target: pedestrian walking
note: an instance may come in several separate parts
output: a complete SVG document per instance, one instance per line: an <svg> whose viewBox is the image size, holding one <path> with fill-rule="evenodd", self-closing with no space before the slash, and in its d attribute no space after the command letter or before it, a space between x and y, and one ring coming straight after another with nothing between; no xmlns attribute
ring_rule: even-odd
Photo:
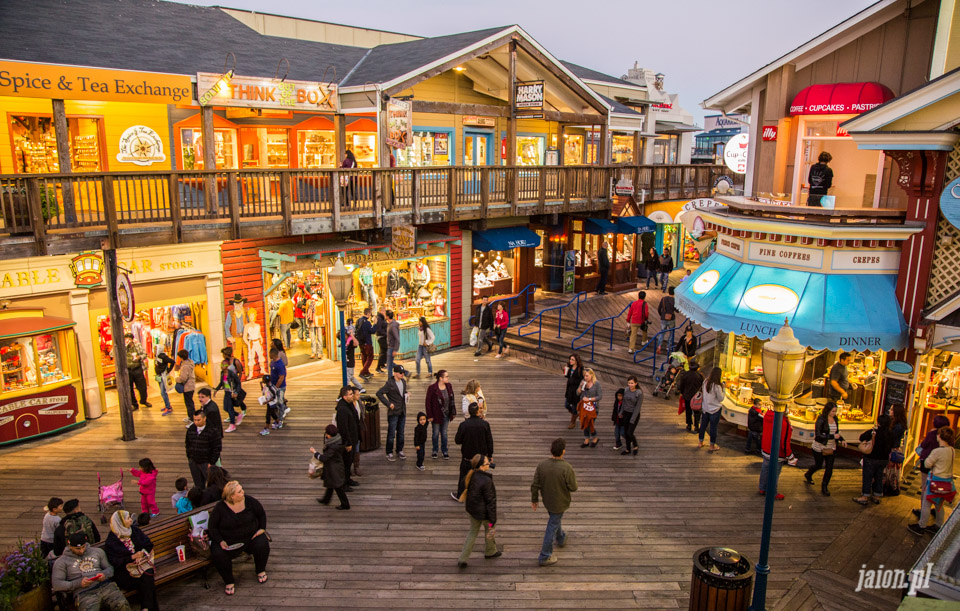
<svg viewBox="0 0 960 611"><path fill-rule="evenodd" d="M189 351L182 349L177 352L179 362L176 366L178 372L176 380L176 384L175 388L182 393L185 406L187 413L187 417L183 420L188 424L192 422L195 410L194 395L196 384L195 364L189 357Z"/></svg>
<svg viewBox="0 0 960 611"><path fill-rule="evenodd" d="M354 175L340 175L340 180L341 202L344 210L350 210L351 206L351 201L356 198L355 188L356 182ZM357 163L356 158L352 150L347 149L345 153L344 158L341 162L340 168L347 169L352 169L357 167Z"/></svg>
<svg viewBox="0 0 960 611"><path fill-rule="evenodd" d="M149 514L153 517L159 516L159 510L156 500L156 494L158 471L152 462L149 458L142 458L138 463L139 469L135 468L130 469L131 475L138 479L138 486L141 498L141 512Z"/></svg>
<svg viewBox="0 0 960 611"><path fill-rule="evenodd" d="M229 419L229 424L224 433L233 433L242 421L242 414L237 413L236 408L239 404L238 400L239 396L240 382L236 372L227 361L222 361L220 368L220 383L213 389L213 395L215 398L218 391L223 390L224 394L223 405Z"/></svg>
<svg viewBox="0 0 960 611"><path fill-rule="evenodd" d="M397 453L400 459L405 460L407 456L403 453L406 405L409 399L409 390L402 366L396 365L393 369L393 375L376 393L377 398L388 408L387 416L388 428L386 442L386 459L391 462L395 460L393 452L395 437Z"/></svg>
<svg viewBox="0 0 960 611"><path fill-rule="evenodd" d="M126 333L124 336L126 344L125 352L126 358L126 365L130 381L132 409L135 411L139 409L137 398L135 392L139 394L139 403L141 403L146 407L153 407L147 400L147 388L145 374L145 370L147 362L147 356L140 343L135 340L133 333Z"/></svg>
<svg viewBox="0 0 960 611"><path fill-rule="evenodd" d="M286 369L286 363L281 356L285 356L285 352L281 352L274 347L268 352L271 360L270 375L270 383L277 389L279 396L278 398L281 420L289 413L290 409L285 398L285 394L287 386L286 380L287 376Z"/></svg>
<svg viewBox="0 0 960 611"><path fill-rule="evenodd" d="M418 346L416 356L416 373L414 377L419 378L421 371L420 363L422 358L426 360L429 375L433 376L432 364L430 355L435 349L436 336L424 316L419 317L418 334Z"/></svg>
<svg viewBox="0 0 960 611"><path fill-rule="evenodd" d="M465 475L465 508L470 518L470 527L458 561L458 567L462 569L467 567L467 561L472 551L481 526L484 530L485 547L484 559L493 559L502 556L502 550L498 548L495 539L495 526L497 522L497 506L496 491L490 471L491 463L488 457L478 454L471 459L471 470Z"/></svg>
<svg viewBox="0 0 960 611"><path fill-rule="evenodd" d="M599 440L595 426L595 422L598 412L600 400L602 399L602 389L593 369L587 368L584 372L584 376L578 391L578 414L580 418L580 425L584 435L584 440L580 448L597 447Z"/></svg>
<svg viewBox="0 0 960 611"><path fill-rule="evenodd" d="M725 391L725 386L722 381L722 370L718 367L714 367L702 388L702 418L699 430L699 443L698 447L703 448L705 435L709 430L710 446L709 451L716 451L720 449L717 443L718 428Z"/></svg>
<svg viewBox="0 0 960 611"><path fill-rule="evenodd" d="M939 429L950 425L949 419L944 415L941 414L934 417L932 423L932 428L926 432L923 439L917 448L918 458L917 464L921 474L921 482L920 489L925 490L930 469L925 466L925 459L931 454L933 450L939 447L938 434ZM919 518L921 514L919 509L912 509L913 514Z"/></svg>
<svg viewBox="0 0 960 611"><path fill-rule="evenodd" d="M501 358L506 355L509 349L505 341L505 339L509 325L509 314L504 307L502 302L497 302L497 309L494 320L494 328L499 348L496 358Z"/></svg>
<svg viewBox="0 0 960 611"><path fill-rule="evenodd" d="M364 309L363 314L357 322L356 337L360 347L361 355L361 368L359 376L365 380L367 380L372 377L370 370L373 360L373 347L372 343L373 331L373 326L370 320L372 311L370 307Z"/></svg>
<svg viewBox="0 0 960 611"><path fill-rule="evenodd" d="M761 400L757 397L753 398L751 408L748 413L746 446L744 452L746 454L759 453L762 446L763 420L764 415L761 409ZM751 450L756 445L756 451Z"/></svg>
<svg viewBox="0 0 960 611"><path fill-rule="evenodd" d="M688 360L688 362L695 357L699 348L699 339L695 337L693 328L688 324L684 331L684 335L679 342L678 350L685 355Z"/></svg>
<svg viewBox="0 0 960 611"><path fill-rule="evenodd" d="M564 366L563 373L566 379L565 398L565 407L571 416L568 429L572 429L576 426L576 422L578 414L577 408L579 401L578 393L584 374L584 368L581 360L578 354L574 353L569 356L567 365Z"/></svg>
<svg viewBox="0 0 960 611"><path fill-rule="evenodd" d="M685 414L686 432L694 434L699 433L701 417L701 404L698 400L695 404L694 399L701 391L705 380L699 370L699 363L695 360L688 363L689 370L678 374L680 378L677 384L677 389L680 394L683 405L683 413Z"/></svg>
<svg viewBox="0 0 960 611"><path fill-rule="evenodd" d="M474 356L480 356L483 343L487 343L487 353L492 350L493 343L490 337L493 329L494 321L494 317L493 312L488 304L488 297L484 295L481 299L481 303L477 308L475 318L475 327L477 330L476 348Z"/></svg>
<svg viewBox="0 0 960 611"><path fill-rule="evenodd" d="M667 290L668 294L662 297L658 306L658 312L660 319L660 323L661 331L670 330L669 339L665 333L662 337L660 349L662 353L671 351L674 338L673 335L676 324L675 287L669 287Z"/></svg>
<svg viewBox="0 0 960 611"><path fill-rule="evenodd" d="M472 467L472 458L478 454L492 459L494 447L491 429L488 422L479 416L479 407L477 403L471 403L468 409L469 417L460 424L455 436L455 443L461 446L461 460L457 491L450 496L455 500L459 501L464 490L466 475Z"/></svg>
<svg viewBox="0 0 960 611"><path fill-rule="evenodd" d="M811 447L815 464L805 472L804 478L807 484L813 484L812 476L825 465L825 468L821 484L821 491L824 496L831 496L828 487L832 475L836 451L838 446L845 447L846 443L839 431L837 416L837 404L831 401L826 403L815 424L815 432L814 441Z"/></svg>
<svg viewBox="0 0 960 611"><path fill-rule="evenodd" d="M646 272L646 289L650 289L651 281L653 282L655 289L657 285L659 269L659 256L657 253L655 248L651 246L644 260L644 265Z"/></svg>
<svg viewBox="0 0 960 611"><path fill-rule="evenodd" d="M306 322L309 328L308 333L311 346L310 359L323 359L324 354L323 347L323 339L326 317L323 306L323 301L318 294L312 294L307 301L306 310Z"/></svg>
<svg viewBox="0 0 960 611"><path fill-rule="evenodd" d="M387 326L386 339L387 348L386 365L388 373L395 371L395 356L400 347L400 327L399 322L395 320L395 313L391 310L386 310L386 322Z"/></svg>
<svg viewBox="0 0 960 611"><path fill-rule="evenodd" d="M937 429L937 435L938 447L931 451L923 462L925 467L929 470L926 486L921 490L921 505L919 523L907 526L914 534L922 534L927 531L936 533L942 526L944 519L943 502L952 503L956 496L956 488L953 482L955 455L954 445L956 440L956 434L952 428L947 426ZM935 517L935 524L931 527L927 526L931 511Z"/></svg>
<svg viewBox="0 0 960 611"><path fill-rule="evenodd" d="M898 496L900 492L901 469L905 458L903 443L908 428L906 412L902 404L894 404L890 411L892 419L891 428L891 450L888 462L883 474L883 488L884 496Z"/></svg>
<svg viewBox="0 0 960 611"><path fill-rule="evenodd" d="M381 306L377 315L377 320L373 327L373 331L378 343L378 359L376 369L376 373L383 373L387 357L387 331L386 308ZM392 374L392 370L388 370L388 376Z"/></svg>
<svg viewBox="0 0 960 611"><path fill-rule="evenodd" d="M478 403L478 414L480 418L485 418L487 411L487 403L479 381L475 379L471 379L467 383L463 391L461 391L461 407L464 418L470 417L469 410L470 403Z"/></svg>
<svg viewBox="0 0 960 611"><path fill-rule="evenodd" d="M636 341L638 333L642 335L641 344L645 345L648 339L647 335L649 324L649 308L645 301L646 295L645 291L639 291L637 300L631 303L626 312L626 317L630 333L629 338L628 353L633 354L635 351Z"/></svg>
<svg viewBox="0 0 960 611"><path fill-rule="evenodd" d="M627 388L624 392L624 396L620 411L620 420L625 442L625 448L620 454L637 456L639 447L635 432L638 424L643 401L643 393L636 376L629 376L627 383Z"/></svg>
<svg viewBox="0 0 960 611"><path fill-rule="evenodd" d="M242 387L242 381L246 379L243 361L235 357L233 347L228 346L221 350L225 362L227 362L236 374L238 379L241 383L238 387L237 398L237 405L241 411L243 417L245 417L247 407L245 403L245 399L247 395L246 391Z"/></svg>
<svg viewBox="0 0 960 611"><path fill-rule="evenodd" d="M345 354L345 363L348 383L356 385L360 392L365 392L364 383L355 376L356 358L356 350L360 345L354 334L355 330L352 319L347 319L347 324L345 330L346 341Z"/></svg>
<svg viewBox="0 0 960 611"><path fill-rule="evenodd" d="M828 165L832 159L832 155L828 152L824 151L818 155L818 162L810 167L808 174L808 183L809 187L808 192L807 206L818 207L822 207L822 198L827 195L829 190L832 186L833 174L832 170Z"/></svg>
<svg viewBox="0 0 960 611"><path fill-rule="evenodd" d="M669 277L674 268L674 260L669 250L665 248L662 255L659 259L659 284L660 282L662 292L667 292L669 281Z"/></svg>
<svg viewBox="0 0 960 611"><path fill-rule="evenodd" d="M887 465L892 445L891 416L884 414L878 417L877 422L871 430L866 431L860 435L861 451L865 454L862 466L862 481L861 496L853 499L857 503L865 506L869 502L879 504L883 495L882 480L884 471ZM863 444L872 444L868 446Z"/></svg>
<svg viewBox="0 0 960 611"><path fill-rule="evenodd" d="M359 453L360 432L361 424L354 403L356 389L350 386L343 386L340 391L340 398L337 403L335 417L337 434L343 446L343 461L346 466L344 485L350 487L359 485L359 483L351 478L349 468L354 462L353 455Z"/></svg>
<svg viewBox="0 0 960 611"><path fill-rule="evenodd" d="M310 451L316 459L323 464L323 472L322 477L326 491L323 497L316 500L321 504L328 505L335 491L340 504L336 509L341 510L349 510L350 506L345 489L347 478L346 468L348 452L345 448L340 434L336 425L330 424L325 429L323 452L318 452L311 446Z"/></svg>
<svg viewBox="0 0 960 611"><path fill-rule="evenodd" d="M610 268L609 247L609 243L603 240L597 253L597 261L599 277L596 291L598 295L606 295L606 285Z"/></svg>
<svg viewBox="0 0 960 611"><path fill-rule="evenodd" d="M449 460L448 447L448 429L449 423L455 413L453 388L449 381L449 376L447 370L440 370L435 374L436 382L429 386L426 392L425 406L427 421L431 424L432 434L432 459L438 459L438 451L442 453L444 459Z"/></svg>
<svg viewBox="0 0 960 611"><path fill-rule="evenodd" d="M567 534L562 528L562 516L569 509L571 501L571 493L577 491L577 484L575 474L571 465L563 459L565 452L565 442L561 437L551 442L551 457L540 462L536 469L531 487L531 504L533 511L537 511L541 496L549 517L538 561L540 566L548 566L556 563L558 559L553 553L554 544L562 548L566 545Z"/></svg>
<svg viewBox="0 0 960 611"><path fill-rule="evenodd" d="M615 450L621 450L622 446L621 441L623 434L623 428L621 422L621 417L623 398L625 390L624 388L619 388L615 394L615 398L613 403L612 418L611 418L614 425L614 430L615 442L613 448Z"/></svg>
<svg viewBox="0 0 960 611"><path fill-rule="evenodd" d="M209 467L216 465L222 450L222 442L220 434L212 426L208 426L207 414L201 410L194 413L194 422L186 432L185 442L186 454L190 471L196 486L203 488L206 482ZM201 394L201 403L206 395Z"/></svg>
<svg viewBox="0 0 960 611"><path fill-rule="evenodd" d="M170 402L168 390L169 375L173 370L175 366L175 360L167 355L162 348L158 350L154 363L154 367L155 381L157 382L164 405L164 407L161 412L161 416L167 416L172 415L173 411Z"/></svg>
<svg viewBox="0 0 960 611"><path fill-rule="evenodd" d="M784 462L789 462L794 460L791 444L792 432L792 425L787 417L783 417L781 427L781 438L778 444L773 441L773 430L775 414L774 410L768 410L764 416L763 426L762 453L763 461L761 467L758 491L759 495L765 495L774 447L779 446L778 455L775 462L775 467L779 475ZM774 500L781 500L785 498L782 493L777 492Z"/></svg>
<svg viewBox="0 0 960 611"><path fill-rule="evenodd" d="M417 454L417 459L416 466L419 471L424 471L425 446L427 437L427 417L425 412L418 412L417 417L417 424L414 433L414 443ZM436 459L436 454L432 457Z"/></svg>

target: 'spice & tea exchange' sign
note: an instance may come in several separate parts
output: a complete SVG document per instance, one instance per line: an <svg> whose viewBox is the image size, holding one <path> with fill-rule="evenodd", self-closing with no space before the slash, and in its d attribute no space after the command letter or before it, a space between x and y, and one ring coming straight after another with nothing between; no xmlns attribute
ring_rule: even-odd
<svg viewBox="0 0 960 611"><path fill-rule="evenodd" d="M189 76L144 72L4 61L0 61L0 96L6 96L97 101L109 101L170 104L189 103L192 97L192 84Z"/></svg>

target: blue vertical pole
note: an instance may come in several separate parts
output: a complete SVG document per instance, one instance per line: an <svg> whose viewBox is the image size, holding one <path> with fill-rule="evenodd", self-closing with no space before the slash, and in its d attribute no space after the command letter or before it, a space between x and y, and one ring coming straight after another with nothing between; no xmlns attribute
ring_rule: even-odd
<svg viewBox="0 0 960 611"><path fill-rule="evenodd" d="M770 468L768 474L759 559L755 567L756 573L756 579L750 611L764 611L767 584L767 580L770 570L768 558L771 535L774 506L779 474L779 461L782 444L780 437L785 405L776 401L770 453Z"/></svg>
<svg viewBox="0 0 960 611"><path fill-rule="evenodd" d="M348 384L347 376L346 355L347 351L346 346L345 323L345 316L342 308L338 308L339 312L339 317L341 353L340 356L341 360L342 378L342 386L347 386Z"/></svg>

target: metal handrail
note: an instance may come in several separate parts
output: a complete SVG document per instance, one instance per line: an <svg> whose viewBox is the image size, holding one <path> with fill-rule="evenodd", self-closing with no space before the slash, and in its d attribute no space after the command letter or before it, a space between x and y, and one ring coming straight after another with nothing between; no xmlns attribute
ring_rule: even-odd
<svg viewBox="0 0 960 611"><path fill-rule="evenodd" d="M567 303L545 309L538 313L536 317L520 326L517 330L518 337L526 337L534 334L533 331L525 334L521 331L526 327L533 324L535 321L539 321L538 328L536 332L538 336L538 348L542 348L542 329L543 315L548 312L554 310L560 310L558 318L558 333L557 338L561 337L562 327L562 319L563 309L576 302L576 309L575 328L579 329L579 306L581 301L585 300L587 294L584 290L573 296Z"/></svg>
<svg viewBox="0 0 960 611"><path fill-rule="evenodd" d="M609 350L613 350L613 336L615 320L620 318L630 307L632 303L626 305L620 313L616 315L606 317L595 321L577 337L571 341L571 350L574 351L584 349L589 346L591 350L589 361L593 363L594 359L595 335L596 325L601 322L611 319L610 336L610 341ZM583 337L589 331L591 334L591 340L589 344L585 344L579 348L575 347L575 342Z"/></svg>
<svg viewBox="0 0 960 611"><path fill-rule="evenodd" d="M660 342L668 333L670 335L669 342L670 346L674 345L674 337L677 330L685 325L678 320L678 324L671 328L663 329L653 336L636 351L633 355L633 362L638 365L643 363L652 359L653 361L652 365L651 376L655 377L657 368L656 359L658 353ZM653 345L653 354L638 360L639 355L652 343ZM706 329L699 334L694 336L699 338L710 329ZM692 324L689 318L684 320L684 324Z"/></svg>
<svg viewBox="0 0 960 611"><path fill-rule="evenodd" d="M669 359L660 365L659 370L662 377L662 375L669 364ZM694 337L698 339L710 331L712 329L706 328L699 333L695 333ZM654 363L653 370L653 377L656 382L657 379L657 369ZM646 357L647 360L652 357Z"/></svg>
<svg viewBox="0 0 960 611"><path fill-rule="evenodd" d="M530 295L534 293L538 286L537 284L533 283L528 285L515 295L499 298L489 303L488 306L492 308L497 303L505 301L513 301L513 304L506 304L505 308L509 314L511 306L519 301L520 297L523 296L525 300L524 317L529 316L529 301ZM468 323L470 327L475 326L476 314L470 316ZM512 325L513 317L509 316L508 326Z"/></svg>

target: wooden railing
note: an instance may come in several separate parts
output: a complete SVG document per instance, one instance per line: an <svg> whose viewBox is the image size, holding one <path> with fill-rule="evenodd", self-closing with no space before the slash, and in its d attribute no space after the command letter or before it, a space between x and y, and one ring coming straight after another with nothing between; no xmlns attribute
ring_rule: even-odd
<svg viewBox="0 0 960 611"><path fill-rule="evenodd" d="M715 179L727 173L722 166L691 165L687 166L509 166L353 169L130 172L0 175L0 238L6 245L0 257L76 250L55 244L88 240L95 247L104 239L120 247L120 236L137 234L136 243L159 243L323 233L413 223L477 219L498 216L610 209L614 183L622 179L632 180L637 193L643 191L646 201L709 196ZM6 246L13 244L17 254L11 255Z"/></svg>

